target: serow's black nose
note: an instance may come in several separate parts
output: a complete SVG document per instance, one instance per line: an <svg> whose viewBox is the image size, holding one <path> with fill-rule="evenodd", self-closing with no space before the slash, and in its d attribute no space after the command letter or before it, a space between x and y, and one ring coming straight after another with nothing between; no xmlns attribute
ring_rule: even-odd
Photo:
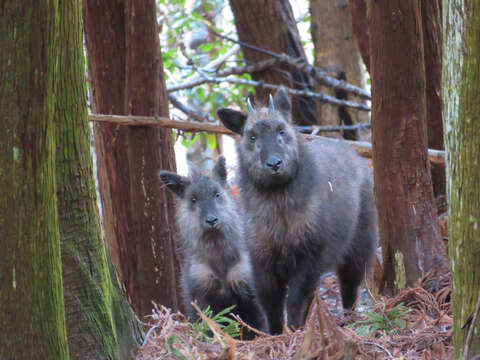
<svg viewBox="0 0 480 360"><path fill-rule="evenodd" d="M271 168L272 170L277 171L280 167L282 163L282 160L276 156L271 156L266 162L267 167Z"/></svg>
<svg viewBox="0 0 480 360"><path fill-rule="evenodd" d="M218 221L218 218L214 215L208 215L205 221L209 226L213 228L217 225Z"/></svg>

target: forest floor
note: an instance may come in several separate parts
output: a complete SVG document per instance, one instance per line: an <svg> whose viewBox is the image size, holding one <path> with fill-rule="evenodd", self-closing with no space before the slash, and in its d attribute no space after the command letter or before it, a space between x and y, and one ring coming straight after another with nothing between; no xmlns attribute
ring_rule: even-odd
<svg viewBox="0 0 480 360"><path fill-rule="evenodd" d="M200 337L181 313L173 313L168 309L158 305L151 318L152 327L146 336L145 345L141 347L137 355L136 360L171 359L179 360L202 359L246 359L250 360L265 359L294 359L298 360L325 359L452 359L452 321L450 305L450 284L448 274L439 279L428 276L417 283L415 287L406 289L394 297L374 297L365 287L362 291L355 311L345 315L342 309L338 285L335 275L328 274L321 279L317 295L312 305L304 328L296 331L285 329L283 334L275 336L260 334L254 341L242 341L233 339L208 319L205 320L214 334L210 342L200 341Z"/></svg>

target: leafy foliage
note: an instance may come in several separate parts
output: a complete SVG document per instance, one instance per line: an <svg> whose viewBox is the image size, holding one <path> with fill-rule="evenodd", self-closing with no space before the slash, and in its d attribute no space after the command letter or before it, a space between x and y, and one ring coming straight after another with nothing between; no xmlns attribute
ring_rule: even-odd
<svg viewBox="0 0 480 360"><path fill-rule="evenodd" d="M228 335L233 338L239 338L240 333L239 326L238 322L227 316L235 307L235 304L225 309L214 315L212 311L209 306L201 312L216 324L222 331ZM198 334L199 340L208 342L212 340L210 328L206 322L200 318L191 325L195 333Z"/></svg>
<svg viewBox="0 0 480 360"><path fill-rule="evenodd" d="M380 314L373 312L366 312L365 315L366 319L351 325L350 327L353 328L358 335L364 336L375 333L378 331L389 333L392 331L403 330L406 326L406 322L404 318L410 311L403 304L399 304L389 311L385 312L385 303Z"/></svg>

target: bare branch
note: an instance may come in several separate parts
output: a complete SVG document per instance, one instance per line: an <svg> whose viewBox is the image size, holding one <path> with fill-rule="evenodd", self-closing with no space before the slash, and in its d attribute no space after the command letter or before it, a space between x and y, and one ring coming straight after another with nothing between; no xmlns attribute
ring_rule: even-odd
<svg viewBox="0 0 480 360"><path fill-rule="evenodd" d="M216 71L216 77L225 77L231 75L241 75L246 73L250 73L258 71L261 71L274 66L280 63L279 59L268 59L257 64L242 66L244 67L233 67L220 71ZM167 85L167 92L173 92L178 91L184 89L188 89L209 82L206 78L199 75L195 77L189 78L186 82L174 85ZM203 68L204 71L208 70L207 68Z"/></svg>
<svg viewBox="0 0 480 360"><path fill-rule="evenodd" d="M195 110L189 107L182 103L172 94L168 94L168 98L174 107L178 109L188 116L190 118L197 121L202 122L215 122L215 120L209 117L208 113L207 113L200 111Z"/></svg>
<svg viewBox="0 0 480 360"><path fill-rule="evenodd" d="M221 34L211 29L213 34L219 37L256 51L257 51L275 58L287 64L298 68L315 79L320 84L334 88L336 90L343 90L364 99L369 100L371 99L371 94L366 90L350 84L343 80L336 79L328 75L327 72L321 69L310 65L302 59L294 58L285 54L281 54L252 45L229 37Z"/></svg>
<svg viewBox="0 0 480 360"><path fill-rule="evenodd" d="M199 132L203 131L211 133L217 133L221 134L234 135L231 131L218 124L196 122L176 121L163 117L129 116L109 115L89 114L89 121L105 122L125 126L146 126L177 129L189 132ZM358 152L361 156L371 158L372 143L356 141L341 140L311 135L305 135L305 140L310 141L319 138L325 141L333 142L337 143L341 142L350 146ZM428 149L429 161L433 164L445 165L445 151Z"/></svg>
<svg viewBox="0 0 480 360"><path fill-rule="evenodd" d="M322 132L337 132L345 130L353 130L370 129L372 124L368 123L364 124L360 123L360 124L353 125L335 126L297 126L297 130L300 132L305 133L309 133L316 134Z"/></svg>
<svg viewBox="0 0 480 360"><path fill-rule="evenodd" d="M368 105L346 100L338 99L338 98L321 93L317 93L307 90L299 90L287 88L287 92L292 95L312 97L317 99L324 103L328 103L339 106L344 106L346 107L363 111L370 111L370 107ZM280 86L257 81L229 77L223 78L208 76L204 73L203 79L203 83L221 83L223 82L235 84L241 84L256 87L261 87L274 90L278 90ZM171 92L171 88L167 88L167 92Z"/></svg>
<svg viewBox="0 0 480 360"><path fill-rule="evenodd" d="M144 126L166 128L176 129L189 132L204 132L225 134L230 135L234 135L231 131L220 125L216 124L200 122L192 122L171 120L171 119L164 117L158 117L136 116L131 115L129 116L111 115L89 114L89 120L92 121L110 123L122 126Z"/></svg>

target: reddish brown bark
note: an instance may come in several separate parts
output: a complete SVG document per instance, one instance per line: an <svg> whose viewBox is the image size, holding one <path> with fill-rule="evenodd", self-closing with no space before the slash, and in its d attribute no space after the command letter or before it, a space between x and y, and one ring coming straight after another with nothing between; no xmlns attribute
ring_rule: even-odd
<svg viewBox="0 0 480 360"><path fill-rule="evenodd" d="M420 3L414 0L394 0L387 2L369 2L370 60L372 83L372 112L375 191L379 216L379 226L384 263L383 286L386 292L394 292L405 286L411 285L423 274L433 269L445 269L445 255L440 238L427 155L427 107L425 91L425 71L422 23Z"/></svg>
<svg viewBox="0 0 480 360"><path fill-rule="evenodd" d="M284 53L292 56L306 59L292 10L288 0L269 1L265 0L229 0L234 15L236 27L239 39L243 42L279 53ZM310 80L298 69L286 65L274 69L253 73L252 77L256 80L276 84L283 84L289 87L300 89L313 88ZM303 97L294 97L293 102L293 119L300 124L316 124L316 119L315 103L311 98ZM253 63L269 58L269 56L242 46L243 53L246 60ZM269 90L257 89L257 100L267 102Z"/></svg>
<svg viewBox="0 0 480 360"><path fill-rule="evenodd" d="M351 14L352 20L352 25L354 37L356 41L358 46L363 60L367 69L370 73L370 61L369 38L367 12L365 0L348 0L348 6Z"/></svg>
<svg viewBox="0 0 480 360"><path fill-rule="evenodd" d="M441 95L441 78L442 66L441 62L442 54L442 34L441 11L441 0L421 1L422 22L424 33L425 64L426 76L427 116L428 142L428 147L434 149L444 149ZM435 166L431 168L432 174L433 187L435 196L446 194L446 181L445 166Z"/></svg>
<svg viewBox="0 0 480 360"><path fill-rule="evenodd" d="M161 186L157 173L161 169L175 170L172 134L170 130L139 127L122 127L97 123L94 128L100 188L106 240L121 280L124 284L130 302L137 313L142 316L151 314L152 300L178 310L178 261L175 253L174 238L175 230L172 198ZM157 115L168 116L168 105L159 46L154 0L141 2L128 0L84 0L84 23L89 61L89 70L93 110L98 113L114 114Z"/></svg>

